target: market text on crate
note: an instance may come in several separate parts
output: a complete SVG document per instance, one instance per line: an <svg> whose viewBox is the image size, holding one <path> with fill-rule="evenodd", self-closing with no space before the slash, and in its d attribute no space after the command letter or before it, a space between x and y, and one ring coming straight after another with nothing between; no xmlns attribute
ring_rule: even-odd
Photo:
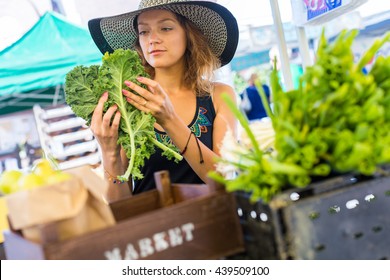
<svg viewBox="0 0 390 280"><path fill-rule="evenodd" d="M143 258L152 255L156 252L160 252L169 248L179 246L186 242L190 241L194 239L193 233L194 227L194 223L187 223L177 227L173 228L166 231L156 233L151 238L145 237L137 241L139 249L138 252L132 243L128 243L125 250L123 258L122 259L121 251L117 246L111 251L106 251L104 254L107 259L112 260L117 260L124 259L129 260Z"/></svg>

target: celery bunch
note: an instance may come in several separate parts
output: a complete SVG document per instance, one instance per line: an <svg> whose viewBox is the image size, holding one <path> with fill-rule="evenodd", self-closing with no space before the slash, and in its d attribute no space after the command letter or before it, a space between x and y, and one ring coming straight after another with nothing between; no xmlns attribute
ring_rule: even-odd
<svg viewBox="0 0 390 280"><path fill-rule="evenodd" d="M228 191L242 190L251 193L253 200L269 201L273 196L287 188L296 187L304 187L311 183L312 177L329 176L332 172L339 173L354 172L359 174L373 175L381 164L390 163L390 57L378 57L368 74L363 73L363 68L377 53L384 44L390 41L390 33L375 41L358 62L354 62L352 44L358 32L357 30L343 30L334 42L329 43L323 33L320 40L315 64L307 69L301 77L299 89L285 92L281 87L276 69L271 74L271 87L274 105L272 112L267 108L275 132L274 153L261 150L247 119L226 96L226 102L237 117L252 142L252 149L244 151L235 150L241 161L233 162L223 156L217 161L232 164L238 174L235 179L227 178L215 172L209 173L211 177L225 184ZM265 96L259 83L257 87L263 100Z"/></svg>

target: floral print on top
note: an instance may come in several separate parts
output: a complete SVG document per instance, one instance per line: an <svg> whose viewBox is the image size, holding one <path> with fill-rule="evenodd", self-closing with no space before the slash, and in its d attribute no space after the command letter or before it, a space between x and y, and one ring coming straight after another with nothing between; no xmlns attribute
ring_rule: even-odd
<svg viewBox="0 0 390 280"><path fill-rule="evenodd" d="M144 179L138 180L134 180L134 185L133 194L136 194L150 190L155 188L156 186L154 179L155 172L165 170L169 172L171 181L173 183L178 183L201 184L203 182L197 175L185 159L178 162L168 159L162 155L162 149L157 148L155 153L148 159L146 159L141 171L144 175ZM197 102L192 121L188 126L200 142L210 149L213 149L213 126L216 114L212 99L209 95L204 97L197 97ZM159 131L155 129L155 136L157 140L165 144L169 144L173 146L170 137L164 132Z"/></svg>
<svg viewBox="0 0 390 280"><path fill-rule="evenodd" d="M208 118L206 114L207 114L207 109L203 107L199 107L197 117L194 123L189 127L196 137L200 138L202 134L203 133L207 133L208 129L208 127L212 125L211 121ZM155 132L155 136L158 141L167 145L173 145L173 143L171 139L168 135L164 133L160 133L156 131Z"/></svg>

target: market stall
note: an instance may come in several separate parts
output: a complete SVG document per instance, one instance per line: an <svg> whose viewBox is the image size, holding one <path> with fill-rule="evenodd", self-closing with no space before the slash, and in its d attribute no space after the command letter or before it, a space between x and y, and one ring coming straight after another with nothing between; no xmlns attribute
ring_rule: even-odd
<svg viewBox="0 0 390 280"><path fill-rule="evenodd" d="M101 59L101 54L94 44L87 30L71 23L62 16L52 12L47 12L40 19L28 32L13 44L0 52L0 114L2 115L23 110L31 110L33 105L38 103L42 106L54 105L64 103L63 85L66 73L75 66L81 64L87 65L94 64L99 64Z"/></svg>
<svg viewBox="0 0 390 280"><path fill-rule="evenodd" d="M77 158L81 155L90 152L97 152L97 143L91 140L91 132L83 126L84 122L76 122L69 124L72 119L72 112L68 106L66 109L63 85L65 81L65 75L75 66L81 64L86 65L97 64L101 63L101 55L91 39L88 30L71 23L61 15L53 12L46 12L28 32L12 45L0 52L0 130L3 136L0 141L0 171L7 170L14 168L24 169L30 166L37 157L41 157L43 153L49 154L62 162ZM69 132L85 130L84 134L76 136L69 135L53 138L54 133L63 134ZM96 164L100 158L96 153L93 158L89 158L91 164ZM67 168L81 165L82 161L74 164L68 163ZM70 144L78 144L80 145L69 148ZM54 123L62 118L56 127ZM68 124L64 123L65 119L69 119Z"/></svg>

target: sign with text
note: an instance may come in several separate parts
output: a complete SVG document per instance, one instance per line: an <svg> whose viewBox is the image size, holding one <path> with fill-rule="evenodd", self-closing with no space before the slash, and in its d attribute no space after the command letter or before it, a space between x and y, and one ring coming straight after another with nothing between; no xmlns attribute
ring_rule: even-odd
<svg viewBox="0 0 390 280"><path fill-rule="evenodd" d="M307 10L307 20L309 20L315 18L319 16L335 9L341 6L343 2L343 0L303 0Z"/></svg>
<svg viewBox="0 0 390 280"><path fill-rule="evenodd" d="M306 25L313 25L322 24L331 20L341 15L351 11L368 1L366 0L291 0L291 4L293 11L293 20L295 24L299 26Z"/></svg>

